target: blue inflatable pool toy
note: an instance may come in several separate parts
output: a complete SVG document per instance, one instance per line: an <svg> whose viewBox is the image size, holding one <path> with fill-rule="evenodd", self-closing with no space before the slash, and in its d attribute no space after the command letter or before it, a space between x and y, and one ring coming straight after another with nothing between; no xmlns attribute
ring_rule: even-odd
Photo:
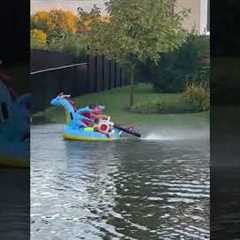
<svg viewBox="0 0 240 240"><path fill-rule="evenodd" d="M30 113L29 109L30 103L30 94L26 94L18 97L16 97L13 89L8 86L4 77L0 71L0 167L9 167L26 168L30 167L30 155L29 151L30 139L30 134L29 123Z"/></svg>
<svg viewBox="0 0 240 240"><path fill-rule="evenodd" d="M77 108L76 108L74 103L70 100L70 95L65 95L61 94L51 100L51 105L56 106L60 106L64 108L65 112L65 123L64 127L63 136L65 140L80 141L107 141L120 140L122 131L114 127L109 135L95 131L94 128L90 127L84 127L82 121L85 117L81 114L79 113Z"/></svg>
<svg viewBox="0 0 240 240"><path fill-rule="evenodd" d="M109 137L108 137L104 134L97 132L92 128L88 127L84 127L76 129L74 129L67 125L65 125L64 128L64 133L63 135L64 139L68 140L83 141L111 141L120 139L121 135L120 131L114 127L112 135Z"/></svg>

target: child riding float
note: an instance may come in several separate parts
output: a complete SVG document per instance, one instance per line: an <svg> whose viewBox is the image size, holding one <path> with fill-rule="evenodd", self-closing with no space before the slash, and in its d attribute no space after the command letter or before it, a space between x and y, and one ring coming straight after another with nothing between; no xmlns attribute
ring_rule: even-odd
<svg viewBox="0 0 240 240"><path fill-rule="evenodd" d="M64 107L65 111L66 118L64 129L64 138L71 140L86 140L107 141L120 139L121 131L112 127L114 123L111 123L109 117L106 121L104 114L103 116L102 111L99 110L104 108L100 106L88 106L84 108L77 109L74 103L70 98L70 95L66 95L61 92L56 98L52 99L51 104L55 106L60 106Z"/></svg>
<svg viewBox="0 0 240 240"><path fill-rule="evenodd" d="M110 117L107 119L100 119L100 118L95 121L95 125L93 126L94 130L101 133L106 134L107 137L109 138L113 130L113 128L114 124L110 121Z"/></svg>
<svg viewBox="0 0 240 240"><path fill-rule="evenodd" d="M105 107L98 105L94 104L90 104L89 106L82 108L78 109L77 112L78 113L83 116L85 117L82 121L86 128L87 127L92 127L94 130L104 134L106 134L107 137L111 137L110 136L112 130L113 124L114 123L110 122L110 116L104 115L103 113L103 109L105 109Z"/></svg>
<svg viewBox="0 0 240 240"><path fill-rule="evenodd" d="M116 124L110 121L110 117L103 114L104 107L92 104L88 106L83 108L77 109L74 102L70 99L70 95L66 95L61 92L58 96L51 100L51 105L58 106L62 106L65 110L65 118L64 133L63 135L66 140L91 141L109 141L116 140L120 139L122 132L125 132L129 134L137 137L141 137L141 135L135 131L131 130L128 128L116 125Z"/></svg>

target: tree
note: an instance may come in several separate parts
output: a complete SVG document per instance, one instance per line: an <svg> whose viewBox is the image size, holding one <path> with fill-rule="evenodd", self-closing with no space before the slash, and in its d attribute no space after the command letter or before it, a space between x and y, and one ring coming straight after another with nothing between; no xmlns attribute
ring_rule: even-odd
<svg viewBox="0 0 240 240"><path fill-rule="evenodd" d="M55 39L52 40L48 45L48 49L51 50L64 52L69 53L78 58L78 61L86 61L87 57L87 55L86 50L82 47L77 34L67 33L63 33L61 38Z"/></svg>
<svg viewBox="0 0 240 240"><path fill-rule="evenodd" d="M46 11L40 11L38 12L32 16L31 17L31 29L37 29L42 31L46 33L48 33L49 29L49 25L51 20L50 21L49 13Z"/></svg>
<svg viewBox="0 0 240 240"><path fill-rule="evenodd" d="M78 16L79 14L78 23L78 27L77 32L79 33L83 33L91 31L91 27L95 24L94 23L99 21L103 23L108 22L109 22L109 16L101 16L101 12L99 8L98 8L95 4L91 10L92 11L87 12L83 10L83 9L79 7L78 10Z"/></svg>
<svg viewBox="0 0 240 240"><path fill-rule="evenodd" d="M32 31L31 29L31 48L44 48L46 45L47 40L47 36L45 32L42 31L37 29L33 29Z"/></svg>
<svg viewBox="0 0 240 240"><path fill-rule="evenodd" d="M172 92L170 93L182 92L185 88L187 82L203 82L207 84L209 80L209 40L207 37L199 36L193 32L187 36L186 40L182 46L173 52L164 54L161 58L158 66L152 66L151 72L148 76L152 82L155 89L162 92ZM149 65L144 67L149 69Z"/></svg>
<svg viewBox="0 0 240 240"><path fill-rule="evenodd" d="M75 16L72 12L68 11L58 10L51 10L49 13L50 20L49 31L60 33L64 31L67 32L71 33L75 33L77 29L77 16Z"/></svg>
<svg viewBox="0 0 240 240"><path fill-rule="evenodd" d="M133 97L134 87L134 80L136 61L145 62L148 60L155 62L157 65L161 53L171 51L179 47L183 42L185 34L181 24L182 21L186 15L187 11L182 11L175 14L172 10L172 0L130 0L110 0L107 4L107 10L110 16L110 21L106 23L94 22L91 27L91 31L82 36L82 40L91 54L95 54L104 55L109 58L116 60L119 64L128 66L130 74L131 87L130 88L130 99L129 106L133 106L134 101Z"/></svg>
<svg viewBox="0 0 240 240"><path fill-rule="evenodd" d="M72 12L68 11L58 10L54 9L48 12L46 11L41 11L32 16L31 21L32 29L36 29L44 31L47 35L47 39L49 43L54 38L62 37L62 33L76 33L77 29L77 24L78 18Z"/></svg>

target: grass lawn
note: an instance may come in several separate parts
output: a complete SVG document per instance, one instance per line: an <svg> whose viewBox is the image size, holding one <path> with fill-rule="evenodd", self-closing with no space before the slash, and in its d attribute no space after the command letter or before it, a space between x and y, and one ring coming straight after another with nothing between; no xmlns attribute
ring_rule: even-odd
<svg viewBox="0 0 240 240"><path fill-rule="evenodd" d="M110 90L99 93L89 94L78 97L73 99L78 107L82 107L87 105L93 103L101 104L106 106L106 114L112 116L113 121L120 123L128 124L132 124L138 126L146 125L157 126L161 125L188 127L204 127L209 125L209 112L205 112L190 114L145 114L133 113L126 110L129 100L129 87L124 87ZM141 103L160 98L167 102L176 102L180 98L180 94L164 94L156 93L152 90L151 86L141 84L137 86L136 85L134 99L135 103ZM40 117L44 117L47 121L55 123L62 123L64 119L63 112L60 108L54 107L50 107L43 112L35 114L33 118L37 116Z"/></svg>

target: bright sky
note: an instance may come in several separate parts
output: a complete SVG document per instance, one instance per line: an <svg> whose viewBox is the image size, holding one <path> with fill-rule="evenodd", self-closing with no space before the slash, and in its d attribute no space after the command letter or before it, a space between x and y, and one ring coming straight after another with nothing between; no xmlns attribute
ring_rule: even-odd
<svg viewBox="0 0 240 240"><path fill-rule="evenodd" d="M104 9L105 9L104 1L105 2L107 1L105 0L31 0L31 14L33 14L38 11L41 10L48 10L53 8L57 9L61 9L73 11L75 13L77 12L77 8L80 7L87 11L91 9L95 3L97 6L97 7L101 8L103 13L105 13Z"/></svg>

